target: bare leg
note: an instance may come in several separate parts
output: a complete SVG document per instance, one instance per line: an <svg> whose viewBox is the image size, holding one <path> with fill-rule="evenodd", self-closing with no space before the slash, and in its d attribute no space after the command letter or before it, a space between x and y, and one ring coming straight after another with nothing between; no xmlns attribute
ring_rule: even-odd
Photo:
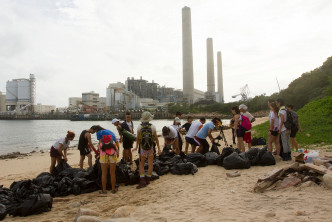
<svg viewBox="0 0 332 222"><path fill-rule="evenodd" d="M109 164L103 163L101 163L102 177L102 191L106 191L107 179L107 169Z"/></svg>
<svg viewBox="0 0 332 222"><path fill-rule="evenodd" d="M152 175L153 167L153 165L154 155L152 155L148 157L148 175ZM143 167L144 169L144 166Z"/></svg>
<svg viewBox="0 0 332 222"><path fill-rule="evenodd" d="M191 153L195 153L196 147L195 145L191 145L192 149Z"/></svg>
<svg viewBox="0 0 332 222"><path fill-rule="evenodd" d="M280 136L278 135L276 136L274 137L276 137L275 142L275 144L278 157L279 156L281 151L280 140Z"/></svg>
<svg viewBox="0 0 332 222"><path fill-rule="evenodd" d="M116 169L116 165L117 164L114 163L110 164L110 170L111 182L112 190L115 191L116 179L116 173L115 175Z"/></svg>
<svg viewBox="0 0 332 222"><path fill-rule="evenodd" d="M52 157L51 156L51 160L50 171L49 171L52 175L53 170L54 170L57 159L58 158Z"/></svg>
<svg viewBox="0 0 332 222"><path fill-rule="evenodd" d="M241 152L245 152L245 149L243 141L243 137L237 137L238 143L238 147Z"/></svg>
<svg viewBox="0 0 332 222"><path fill-rule="evenodd" d="M186 140L185 149L185 154L188 154L188 150L189 144Z"/></svg>
<svg viewBox="0 0 332 222"><path fill-rule="evenodd" d="M203 144L200 144L199 148L196 150L196 153L201 153L201 152L203 149Z"/></svg>
<svg viewBox="0 0 332 222"><path fill-rule="evenodd" d="M129 162L132 163L133 161L132 153L131 149L128 150L129 156Z"/></svg>
<svg viewBox="0 0 332 222"><path fill-rule="evenodd" d="M90 152L87 156L88 158L88 164L90 168L92 165L92 156Z"/></svg>
<svg viewBox="0 0 332 222"><path fill-rule="evenodd" d="M273 150L272 141L273 143L273 137L269 131L268 136L268 150L271 154Z"/></svg>
<svg viewBox="0 0 332 222"><path fill-rule="evenodd" d="M141 175L145 175L144 166L145 160L146 158L142 156L140 156L139 167L139 174Z"/></svg>
<svg viewBox="0 0 332 222"><path fill-rule="evenodd" d="M81 169L83 168L83 164L85 157L85 155L81 155L80 158L80 160L79 165Z"/></svg>

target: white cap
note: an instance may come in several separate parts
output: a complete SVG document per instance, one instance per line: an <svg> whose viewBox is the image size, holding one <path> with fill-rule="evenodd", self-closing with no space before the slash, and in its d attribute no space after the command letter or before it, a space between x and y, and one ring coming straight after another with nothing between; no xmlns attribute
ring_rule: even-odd
<svg viewBox="0 0 332 222"><path fill-rule="evenodd" d="M173 120L177 123L181 123L181 119L180 121L179 117L177 117Z"/></svg>
<svg viewBox="0 0 332 222"><path fill-rule="evenodd" d="M120 122L120 120L115 118L112 120L112 124L117 123L115 122Z"/></svg>
<svg viewBox="0 0 332 222"><path fill-rule="evenodd" d="M239 109L247 110L248 109L246 105L242 104L240 106L239 104Z"/></svg>

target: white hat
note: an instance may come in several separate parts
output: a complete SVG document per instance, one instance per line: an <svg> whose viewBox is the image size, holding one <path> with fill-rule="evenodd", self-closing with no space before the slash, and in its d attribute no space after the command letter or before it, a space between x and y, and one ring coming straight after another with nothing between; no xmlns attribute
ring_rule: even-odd
<svg viewBox="0 0 332 222"><path fill-rule="evenodd" d="M174 123L181 123L181 121L179 117L175 117L174 121L176 122Z"/></svg>
<svg viewBox="0 0 332 222"><path fill-rule="evenodd" d="M120 120L115 118L112 120L112 124L117 123L115 122L120 122Z"/></svg>
<svg viewBox="0 0 332 222"><path fill-rule="evenodd" d="M240 106L239 104L239 109L247 110L248 109L246 105L242 104Z"/></svg>
<svg viewBox="0 0 332 222"><path fill-rule="evenodd" d="M145 123L151 121L153 118L154 117L150 112L146 111L142 113L142 115L141 122Z"/></svg>

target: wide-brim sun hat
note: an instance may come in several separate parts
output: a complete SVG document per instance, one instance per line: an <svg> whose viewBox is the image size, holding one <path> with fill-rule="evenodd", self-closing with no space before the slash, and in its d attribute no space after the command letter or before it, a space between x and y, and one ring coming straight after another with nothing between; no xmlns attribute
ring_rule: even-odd
<svg viewBox="0 0 332 222"><path fill-rule="evenodd" d="M150 112L146 111L142 113L141 122L145 123L151 121L154 117Z"/></svg>

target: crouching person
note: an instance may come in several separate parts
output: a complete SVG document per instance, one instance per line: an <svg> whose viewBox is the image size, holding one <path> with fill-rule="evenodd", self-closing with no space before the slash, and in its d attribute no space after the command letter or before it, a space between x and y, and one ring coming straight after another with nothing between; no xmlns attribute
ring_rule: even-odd
<svg viewBox="0 0 332 222"><path fill-rule="evenodd" d="M104 129L103 130L99 130L97 133L97 138L99 141L99 145L100 161L102 173L102 190L99 192L102 194L106 194L107 179L108 167L110 168L111 185L112 189L111 193L113 193L113 194L117 192L116 183L116 165L119 154L118 146L117 145L115 135L112 131Z"/></svg>
<svg viewBox="0 0 332 222"><path fill-rule="evenodd" d="M161 152L158 139L156 132L156 127L150 123L149 122L153 119L153 115L149 112L143 112L142 114L141 123L137 128L137 132L136 147L132 150L135 151L138 149L138 144L139 146L139 168L140 180L139 185L135 188L139 189L144 187L149 184L150 184L150 180L152 175L153 167L154 154L153 143L155 141L158 148L158 154L162 153ZM148 173L146 177L145 176L144 166L146 158L147 160L148 158Z"/></svg>

